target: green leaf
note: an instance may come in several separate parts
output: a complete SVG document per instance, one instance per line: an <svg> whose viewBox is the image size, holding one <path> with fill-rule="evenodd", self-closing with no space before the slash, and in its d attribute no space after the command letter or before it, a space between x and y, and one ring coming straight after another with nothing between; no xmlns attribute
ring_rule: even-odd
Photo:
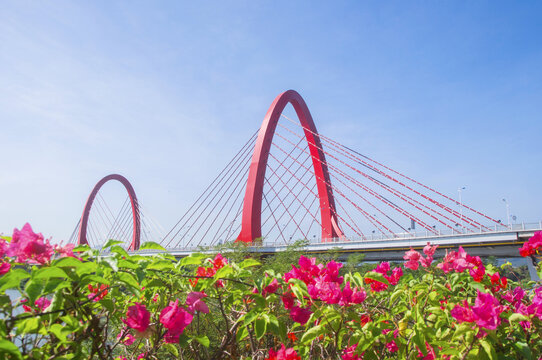
<svg viewBox="0 0 542 360"><path fill-rule="evenodd" d="M207 255L199 253L192 253L191 255L180 260L180 262L181 266L194 265L201 265L202 261Z"/></svg>
<svg viewBox="0 0 542 360"><path fill-rule="evenodd" d="M238 342L242 340L248 336L248 330L246 326L243 327L239 329L238 330L236 334L236 339Z"/></svg>
<svg viewBox="0 0 542 360"><path fill-rule="evenodd" d="M13 269L4 275L0 277L0 293L8 289L18 288L22 281L30 277L30 275L23 269L17 268L19 269Z"/></svg>
<svg viewBox="0 0 542 360"><path fill-rule="evenodd" d="M45 287L45 282L41 280L36 281L32 279L32 280L28 281L25 288L25 291L28 297L29 302L30 304L34 304L35 300L40 297L43 291L44 285Z"/></svg>
<svg viewBox="0 0 542 360"><path fill-rule="evenodd" d="M497 359L497 355L495 350L493 346L486 340L484 339L485 340L481 340L481 344L488 357L490 360Z"/></svg>
<svg viewBox="0 0 542 360"><path fill-rule="evenodd" d="M508 320L511 322L515 322L526 321L530 319L524 315L523 315L519 313L513 313L509 318Z"/></svg>
<svg viewBox="0 0 542 360"><path fill-rule="evenodd" d="M114 246L114 245L123 244L123 242L121 241L110 239L104 244L105 245L101 248L104 249Z"/></svg>
<svg viewBox="0 0 542 360"><path fill-rule="evenodd" d="M45 267L47 268L42 268L36 271L31 277L35 280L39 279L60 278L66 278L68 277L65 271L58 267Z"/></svg>
<svg viewBox="0 0 542 360"><path fill-rule="evenodd" d="M243 261L238 265L240 267L238 268L244 269L248 267L257 266L261 265L261 263L254 259L250 258Z"/></svg>
<svg viewBox="0 0 542 360"><path fill-rule="evenodd" d="M244 317L243 323L245 327L246 326L251 323L257 318L259 314L255 310L251 310L253 311L248 312Z"/></svg>
<svg viewBox="0 0 542 360"><path fill-rule="evenodd" d="M188 346L192 339L191 339L185 334L181 334L179 337L179 342L178 342L181 348L186 347Z"/></svg>
<svg viewBox="0 0 542 360"><path fill-rule="evenodd" d="M227 277L233 273L233 269L229 266L224 266L224 267L220 269L215 273L214 278L217 279L223 278Z"/></svg>
<svg viewBox="0 0 542 360"><path fill-rule="evenodd" d="M65 257L57 260L53 262L53 265L57 267L78 267L83 264L83 262L76 258L72 257Z"/></svg>
<svg viewBox="0 0 542 360"><path fill-rule="evenodd" d="M135 278L130 274L125 272L120 272L122 273L118 273L118 280L133 287L138 288L140 287L139 284Z"/></svg>
<svg viewBox="0 0 542 360"><path fill-rule="evenodd" d="M172 270L174 269L174 265L171 261L167 260L159 260L152 263L148 266L147 265L147 270Z"/></svg>
<svg viewBox="0 0 542 360"><path fill-rule="evenodd" d="M264 318L260 318L256 320L254 324L255 334L257 338L257 339L261 339L265 334L267 330L267 323Z"/></svg>
<svg viewBox="0 0 542 360"><path fill-rule="evenodd" d="M5 339L0 339L0 354L8 354L12 355L13 358L18 359L22 359L22 356L19 350L16 345L9 341Z"/></svg>
<svg viewBox="0 0 542 360"><path fill-rule="evenodd" d="M111 248L111 252L114 253L118 254L122 257L130 257L130 256L126 250L120 246L116 245L112 247Z"/></svg>
<svg viewBox="0 0 542 360"><path fill-rule="evenodd" d="M389 284L388 280L385 278L383 274L372 271L366 273L365 278L368 278L385 284Z"/></svg>
<svg viewBox="0 0 542 360"><path fill-rule="evenodd" d="M311 328L303 334L303 335L300 341L303 344L307 344L323 333L325 329L320 325Z"/></svg>
<svg viewBox="0 0 542 360"><path fill-rule="evenodd" d="M90 246L86 245L77 245L73 250L74 254L76 252L84 252L90 250L91 250Z"/></svg>
<svg viewBox="0 0 542 360"><path fill-rule="evenodd" d="M164 349L174 356L175 358L179 358L179 351L175 345L174 344L166 343L165 344L161 344L160 347Z"/></svg>
<svg viewBox="0 0 542 360"><path fill-rule="evenodd" d="M522 354L526 360L534 360L532 352L528 344L521 342L516 342L514 345Z"/></svg>
<svg viewBox="0 0 542 360"><path fill-rule="evenodd" d="M104 278L97 275L91 275L93 274L89 275L86 275L81 281L82 286L84 287L90 283L94 283L101 284L110 285L110 281Z"/></svg>
<svg viewBox="0 0 542 360"><path fill-rule="evenodd" d="M469 287L470 287L476 290L478 290L482 292L485 292L486 290L484 285L480 283L476 282L470 282L468 283Z"/></svg>
<svg viewBox="0 0 542 360"><path fill-rule="evenodd" d="M98 265L94 262L85 262L76 268L76 271L77 275L82 276L82 275L94 273L97 269Z"/></svg>
<svg viewBox="0 0 542 360"><path fill-rule="evenodd" d="M139 269L139 266L135 263L131 261L123 259L118 260L118 264L119 268L138 269Z"/></svg>
<svg viewBox="0 0 542 360"><path fill-rule="evenodd" d="M65 333L64 328L61 324L54 324L49 327L49 331L54 334L57 338L63 342L66 342L67 338Z"/></svg>
<svg viewBox="0 0 542 360"><path fill-rule="evenodd" d="M113 257L101 257L100 256L99 261L102 265L104 263L108 265L114 272L118 272L118 259Z"/></svg>
<svg viewBox="0 0 542 360"><path fill-rule="evenodd" d="M459 337L464 334L468 332L468 331L472 331L472 324L470 323L465 322L465 323L460 324L457 328L453 336L453 338L455 338Z"/></svg>
<svg viewBox="0 0 542 360"><path fill-rule="evenodd" d="M153 241L149 242L146 242L141 245L139 249L140 250L153 250L166 251L166 249L161 245L155 242L151 242Z"/></svg>
<svg viewBox="0 0 542 360"><path fill-rule="evenodd" d="M17 333L20 334L26 334L36 332L39 326L39 320L37 317L36 317L25 319L17 322Z"/></svg>
<svg viewBox="0 0 542 360"><path fill-rule="evenodd" d="M195 337L196 342L197 341L204 346L208 348L210 344L210 341L207 336L204 335L202 336Z"/></svg>

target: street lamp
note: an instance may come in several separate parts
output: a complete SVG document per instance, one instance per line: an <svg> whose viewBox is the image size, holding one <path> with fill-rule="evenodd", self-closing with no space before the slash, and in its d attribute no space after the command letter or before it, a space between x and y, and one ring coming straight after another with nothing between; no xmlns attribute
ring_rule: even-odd
<svg viewBox="0 0 542 360"><path fill-rule="evenodd" d="M510 205L508 201L504 198L502 200L506 205L507 221L508 228L510 228Z"/></svg>

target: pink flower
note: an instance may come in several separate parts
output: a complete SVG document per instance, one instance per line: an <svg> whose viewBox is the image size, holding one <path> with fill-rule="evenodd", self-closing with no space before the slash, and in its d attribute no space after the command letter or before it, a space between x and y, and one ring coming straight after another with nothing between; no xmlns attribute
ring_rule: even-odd
<svg viewBox="0 0 542 360"><path fill-rule="evenodd" d="M417 270L419 266L418 262L421 257L420 252L416 251L411 248L411 250L407 251L404 256L403 259L408 261L404 264L405 267L413 270Z"/></svg>
<svg viewBox="0 0 542 360"><path fill-rule="evenodd" d="M403 274L402 268L396 266L392 271L388 262L383 262L375 268L374 272L382 274L387 281L392 285L396 285L399 281ZM366 284L370 284L371 290L375 292L379 292L387 289L389 285L369 278L365 278L364 280ZM391 275L389 273L391 269Z"/></svg>
<svg viewBox="0 0 542 360"><path fill-rule="evenodd" d="M281 299L284 305L285 309L290 309L292 308L294 304L295 298L291 292L288 292L281 296Z"/></svg>
<svg viewBox="0 0 542 360"><path fill-rule="evenodd" d="M474 268L469 270L469 272L475 282L480 282L482 281L485 274L485 268L482 264L481 266L478 266L475 270Z"/></svg>
<svg viewBox="0 0 542 360"><path fill-rule="evenodd" d="M53 247L50 245L49 240L44 241L43 235L34 233L31 228L30 224L26 223L21 230L14 229L12 240L6 252L7 256L13 257L17 257L16 261L19 263L40 264L44 264L50 261L50 259L54 252Z"/></svg>
<svg viewBox="0 0 542 360"><path fill-rule="evenodd" d="M301 358L293 348L285 348L284 344L281 344L281 349L279 349L276 353L273 349L269 349L269 356L265 359L268 360L300 360Z"/></svg>
<svg viewBox="0 0 542 360"><path fill-rule="evenodd" d="M385 345L388 351L392 353L397 352L399 350L397 345L395 341L393 340L392 340Z"/></svg>
<svg viewBox="0 0 542 360"><path fill-rule="evenodd" d="M203 313L209 313L209 309L208 307L201 299L208 296L203 292L192 292L188 294L186 301L186 305L188 305L189 309L189 310L192 314L196 311L199 311Z"/></svg>
<svg viewBox="0 0 542 360"><path fill-rule="evenodd" d="M355 344L347 348L343 351L342 359L345 360L362 360L363 358L363 354L360 355L356 354L357 344Z"/></svg>
<svg viewBox="0 0 542 360"><path fill-rule="evenodd" d="M310 317L312 313L312 312L309 307L305 308L301 308L297 306L293 306L290 312L290 318L294 321L299 323L302 325L306 324Z"/></svg>
<svg viewBox="0 0 542 360"><path fill-rule="evenodd" d="M139 332L144 332L149 325L150 319L150 314L144 305L142 305L139 303L135 303L135 305L129 307L126 315L126 319L121 319L125 324Z"/></svg>
<svg viewBox="0 0 542 360"><path fill-rule="evenodd" d="M451 314L458 322L474 322L479 326L491 330L495 330L500 323L500 313L504 310L497 299L490 294L483 293L479 291L477 297L475 300L475 305L471 308L465 299L462 306L457 305L452 309Z"/></svg>
<svg viewBox="0 0 542 360"><path fill-rule="evenodd" d="M132 345L135 341L135 337L132 335L128 333L127 332L121 340L122 333L126 332L124 330L116 336L118 341L120 339L123 344L127 346L128 346Z"/></svg>
<svg viewBox="0 0 542 360"><path fill-rule="evenodd" d="M43 312L51 303L52 302L48 299L44 297L40 297L35 301L35 305Z"/></svg>
<svg viewBox="0 0 542 360"><path fill-rule="evenodd" d="M439 245L431 246L429 242L428 242L426 246L423 249L424 254L427 256L432 258L433 257L435 252Z"/></svg>
<svg viewBox="0 0 542 360"><path fill-rule="evenodd" d="M137 360L141 360L146 359L144 358L148 355L146 353L142 353L138 355Z"/></svg>
<svg viewBox="0 0 542 360"><path fill-rule="evenodd" d="M67 244L63 247L60 245L56 245L54 246L54 250L59 254L61 258L66 257L72 257L77 258L73 252L74 247L75 249L75 244Z"/></svg>
<svg viewBox="0 0 542 360"><path fill-rule="evenodd" d="M0 237L0 258L2 258L4 257L9 246L9 245L6 241L6 240Z"/></svg>
<svg viewBox="0 0 542 360"><path fill-rule="evenodd" d="M328 304L334 304L338 303L341 296L341 290L339 285L335 282L326 282L322 277L318 277L313 286L313 284L308 285L308 291L310 296L314 299L319 299L323 301Z"/></svg>
<svg viewBox="0 0 542 360"><path fill-rule="evenodd" d="M527 308L528 313L537 317L542 321L542 287L538 287L535 291L535 295L533 299L531 304Z"/></svg>
<svg viewBox="0 0 542 360"><path fill-rule="evenodd" d="M177 340L174 342L178 341L179 335L183 332L185 327L189 325L192 321L193 317L190 313L186 311L181 307L179 305L179 301L178 299L174 302L170 302L169 306L165 307L162 311L160 315L160 321L168 331L168 334L166 334L166 342L169 342L168 339L172 341L176 338Z"/></svg>
<svg viewBox="0 0 542 360"><path fill-rule="evenodd" d="M452 269L459 273L467 269L471 269L477 266L481 266L482 264L480 257L473 257L467 254L464 249L460 246L457 252L453 251L449 253L447 253L443 260L444 261L436 266L446 273L450 272Z"/></svg>
<svg viewBox="0 0 542 360"><path fill-rule="evenodd" d="M276 293L276 290L277 292L279 286L278 282L276 278L274 278L271 282L270 284L265 287L264 286L263 293L265 297L267 293L268 294Z"/></svg>
<svg viewBox="0 0 542 360"><path fill-rule="evenodd" d="M104 284L97 284L95 288L90 284L89 283L88 288L90 292L91 293L86 296L94 302L96 302L103 299L108 293L108 286Z"/></svg>
<svg viewBox="0 0 542 360"><path fill-rule="evenodd" d="M526 242L523 245L519 250L520 255L523 257L531 256L537 253L542 246L542 231L541 233L540 231L535 233L533 237L532 237Z"/></svg>
<svg viewBox="0 0 542 360"><path fill-rule="evenodd" d="M0 262L0 276L5 274L10 271L11 265L11 264L7 262Z"/></svg>

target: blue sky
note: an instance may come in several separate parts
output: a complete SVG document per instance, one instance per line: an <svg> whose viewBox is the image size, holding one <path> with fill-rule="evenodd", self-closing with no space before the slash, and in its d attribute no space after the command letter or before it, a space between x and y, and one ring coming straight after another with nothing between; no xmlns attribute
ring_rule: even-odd
<svg viewBox="0 0 542 360"><path fill-rule="evenodd" d="M128 176L146 210L168 230L215 175L258 127L275 95L289 88L299 91L308 104L320 132L454 197L462 185L464 202L502 220L507 215L502 198L506 198L519 221L534 222L542 219L542 149L539 138L542 131L542 25L539 18L542 8L540 2L345 2L282 1L264 2L176 2L57 1L53 3L5 1L0 12L0 122L1 128L0 231L6 234L28 221L37 229L57 241L69 238L92 186L104 175L115 172Z"/></svg>

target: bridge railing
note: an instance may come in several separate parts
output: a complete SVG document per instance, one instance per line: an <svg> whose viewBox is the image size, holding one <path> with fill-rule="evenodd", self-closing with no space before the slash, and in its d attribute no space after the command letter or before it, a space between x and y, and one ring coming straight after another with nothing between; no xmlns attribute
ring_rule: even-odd
<svg viewBox="0 0 542 360"><path fill-rule="evenodd" d="M314 237L311 239L307 239L308 243L312 245L335 243L345 243L360 242L364 243L371 242L379 242L395 240L402 240L426 238L431 238L447 236L464 236L494 233L504 233L514 231L530 231L528 230L538 231L542 230L542 221L535 223L527 223L511 224L507 226L496 225L492 226L485 226L486 229L480 228L477 232L467 231L464 228L440 230L436 230L436 234L428 231L408 232L392 234L381 234L371 233L364 237L335 238L324 241L320 238ZM265 241L260 245L263 247L277 246L277 242Z"/></svg>
<svg viewBox="0 0 542 360"><path fill-rule="evenodd" d="M463 231L458 230L438 231L436 235L428 231L424 231L400 233L394 235L376 234L370 234L364 238L360 237L340 238L330 239L323 243L320 238L313 237L313 239L307 240L309 245L317 245L328 246L332 244L371 243L375 243L391 241L408 241L416 239L418 240L426 238L429 240L437 238L444 238L449 237L453 238L458 236L467 237L483 234L499 234L523 231L542 231L542 221L535 223L527 223L513 224L504 227L496 225L489 227L488 225L489 230L482 230L477 232ZM187 253L205 250L205 247L192 246L181 248L168 248L167 250L172 253ZM266 247L275 247L284 245L277 242L264 241L259 245L255 245L255 247L265 248ZM154 253L154 250L144 250L139 253Z"/></svg>

